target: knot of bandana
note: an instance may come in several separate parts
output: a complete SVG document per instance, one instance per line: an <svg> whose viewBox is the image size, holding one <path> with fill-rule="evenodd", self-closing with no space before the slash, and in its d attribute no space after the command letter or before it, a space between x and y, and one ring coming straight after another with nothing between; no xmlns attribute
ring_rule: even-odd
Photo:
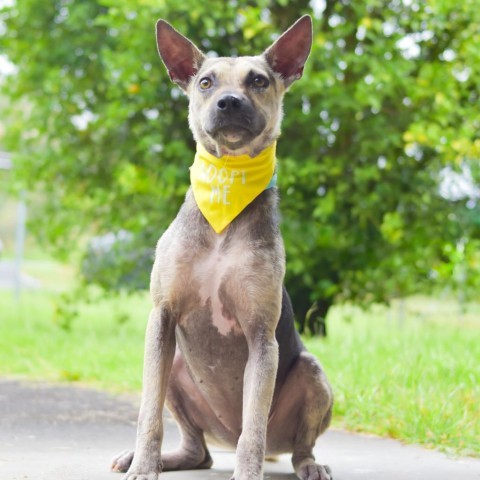
<svg viewBox="0 0 480 480"><path fill-rule="evenodd" d="M235 156L227 155L219 158L212 155L201 145L197 143L197 150L194 162L190 169L190 179L195 200L200 210L216 233L221 233L257 196L270 186L275 174L276 159L275 154L277 145L274 143L254 157L243 155Z"/></svg>

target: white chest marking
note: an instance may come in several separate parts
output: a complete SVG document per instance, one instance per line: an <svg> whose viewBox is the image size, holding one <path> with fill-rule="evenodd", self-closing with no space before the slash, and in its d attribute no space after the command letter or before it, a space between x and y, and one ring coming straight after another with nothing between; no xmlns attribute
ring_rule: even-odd
<svg viewBox="0 0 480 480"><path fill-rule="evenodd" d="M212 312L212 323L218 330L220 334L225 336L231 333L241 334L242 332L235 318L228 318L224 313L224 309L218 293L221 283L228 271L232 267L241 262L241 256L235 253L235 248L227 253L220 251L221 244L224 239L224 235L218 235L214 246L210 252L197 261L193 268L194 279L200 283L200 290L201 304L204 305L210 300Z"/></svg>

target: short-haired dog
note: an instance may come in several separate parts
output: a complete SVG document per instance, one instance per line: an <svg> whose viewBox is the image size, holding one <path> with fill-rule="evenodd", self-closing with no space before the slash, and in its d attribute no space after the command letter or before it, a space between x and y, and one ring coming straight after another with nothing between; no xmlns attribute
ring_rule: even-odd
<svg viewBox="0 0 480 480"><path fill-rule="evenodd" d="M231 58L206 56L188 39L163 20L158 21L156 30L158 50L171 78L189 97L189 124L197 144L197 151L190 171L191 187L177 216L159 240L151 280L152 309L146 332L142 398L135 451L123 453L113 461L113 470L126 472L126 480L156 480L162 471L210 468L212 464L207 442L236 449L236 461L232 478L236 480L258 480L262 478L264 457L291 452L294 470L301 480L331 480L330 468L316 463L312 452L316 439L329 426L333 400L332 390L318 361L306 351L295 329L291 303L283 283L285 270L285 254L279 224L275 150L282 118L282 99L289 86L301 77L312 43L312 24L309 16L303 16L260 55ZM163 433L162 413L165 402L181 429L181 444L177 452L161 452Z"/></svg>

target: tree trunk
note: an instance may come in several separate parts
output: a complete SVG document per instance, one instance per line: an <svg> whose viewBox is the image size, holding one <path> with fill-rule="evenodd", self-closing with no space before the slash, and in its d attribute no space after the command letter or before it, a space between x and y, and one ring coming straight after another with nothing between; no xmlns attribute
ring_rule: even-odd
<svg viewBox="0 0 480 480"><path fill-rule="evenodd" d="M330 298L319 299L312 303L307 299L308 295L302 296L303 298L296 297L292 299L295 314L298 325L299 333L313 336L317 336L327 337L327 325L326 320L329 309L333 304L333 300Z"/></svg>
<svg viewBox="0 0 480 480"><path fill-rule="evenodd" d="M331 299L322 299L314 302L308 311L305 317L305 323L308 330L306 333L314 336L327 337L327 324L326 320L328 311L332 305Z"/></svg>

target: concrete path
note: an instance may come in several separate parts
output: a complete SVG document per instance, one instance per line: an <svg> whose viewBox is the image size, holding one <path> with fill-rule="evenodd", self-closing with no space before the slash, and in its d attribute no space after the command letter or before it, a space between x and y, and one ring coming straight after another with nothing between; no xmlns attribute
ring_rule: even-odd
<svg viewBox="0 0 480 480"><path fill-rule="evenodd" d="M113 396L88 389L46 385L41 383L24 383L8 380L0 380L0 480L121 480L123 476L109 472L110 459L117 453L134 445L138 399ZM317 460L331 466L335 480L480 480L480 460L448 458L442 454L412 446L404 446L394 441L334 431L330 431L319 440L316 449ZM178 480L182 479L205 480L229 479L233 468L233 454L213 449L214 468L210 470L182 472L167 472L161 475L162 480ZM267 462L265 469L265 480L295 480L287 455L275 463ZM167 450L175 447L180 437L172 420L168 419L166 423L165 446Z"/></svg>

